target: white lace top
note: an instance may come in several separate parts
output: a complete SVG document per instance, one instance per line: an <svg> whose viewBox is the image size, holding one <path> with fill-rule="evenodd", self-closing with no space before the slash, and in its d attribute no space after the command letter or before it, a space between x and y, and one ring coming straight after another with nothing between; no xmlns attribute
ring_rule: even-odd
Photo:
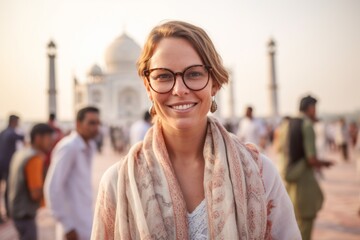
<svg viewBox="0 0 360 240"><path fill-rule="evenodd" d="M192 213L188 213L187 215L189 226L189 239L192 240L207 240L208 238L208 221L206 203L205 198L196 208Z"/></svg>

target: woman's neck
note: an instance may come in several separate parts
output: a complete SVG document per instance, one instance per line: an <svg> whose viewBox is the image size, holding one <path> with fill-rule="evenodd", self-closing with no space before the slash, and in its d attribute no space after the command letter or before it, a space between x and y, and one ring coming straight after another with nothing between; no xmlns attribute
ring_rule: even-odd
<svg viewBox="0 0 360 240"><path fill-rule="evenodd" d="M184 130L185 129L175 129L169 126L163 126L163 133L166 146L169 153L170 161L174 164L178 164L178 163L186 165L194 163L194 161L203 161L203 148L205 141L207 126L207 120L200 126L196 126L192 128Z"/></svg>

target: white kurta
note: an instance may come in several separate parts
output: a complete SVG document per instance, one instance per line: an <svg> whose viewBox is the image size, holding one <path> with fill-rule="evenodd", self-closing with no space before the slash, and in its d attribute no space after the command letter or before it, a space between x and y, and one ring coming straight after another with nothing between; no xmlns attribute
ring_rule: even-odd
<svg viewBox="0 0 360 240"><path fill-rule="evenodd" d="M86 240L90 239L93 216L93 198L91 173L92 169L92 161L94 150L94 142L87 144L77 132L72 132L70 135L62 139L56 146L52 153L52 157L50 167L46 177L44 190L46 203L55 218L58 222L57 231L57 239L62 239L65 233L75 229L81 240Z"/></svg>
<svg viewBox="0 0 360 240"><path fill-rule="evenodd" d="M256 119L251 119L246 117L240 121L238 130L237 135L242 142L247 143L252 143L258 146L262 137L266 136L266 130L260 120Z"/></svg>

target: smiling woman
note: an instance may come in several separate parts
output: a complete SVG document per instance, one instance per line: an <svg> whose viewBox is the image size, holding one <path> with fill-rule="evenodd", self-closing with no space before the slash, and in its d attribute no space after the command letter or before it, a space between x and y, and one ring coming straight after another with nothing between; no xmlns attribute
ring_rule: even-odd
<svg viewBox="0 0 360 240"><path fill-rule="evenodd" d="M198 27L185 22L171 21L155 27L150 34L138 62L138 72L144 83L149 98L153 104L151 112L156 117L154 125L148 132L143 142L134 145L124 159L109 169L104 175L100 185L93 226L92 239L269 239L301 239L295 219L293 208L280 178L271 162L257 151L255 146L242 144L234 135L227 132L216 119L208 116L209 111L216 111L216 103L213 99L223 84L228 83L228 75L214 46L205 31Z"/></svg>

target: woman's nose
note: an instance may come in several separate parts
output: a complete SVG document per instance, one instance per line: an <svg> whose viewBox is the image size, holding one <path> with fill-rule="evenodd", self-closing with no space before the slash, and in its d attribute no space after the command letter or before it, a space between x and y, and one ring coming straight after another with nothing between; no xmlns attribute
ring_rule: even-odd
<svg viewBox="0 0 360 240"><path fill-rule="evenodd" d="M183 81L183 79L181 75L177 74L176 76L175 74L175 84L173 89L172 94L175 95L181 96L185 94L188 94L190 90L187 88Z"/></svg>

